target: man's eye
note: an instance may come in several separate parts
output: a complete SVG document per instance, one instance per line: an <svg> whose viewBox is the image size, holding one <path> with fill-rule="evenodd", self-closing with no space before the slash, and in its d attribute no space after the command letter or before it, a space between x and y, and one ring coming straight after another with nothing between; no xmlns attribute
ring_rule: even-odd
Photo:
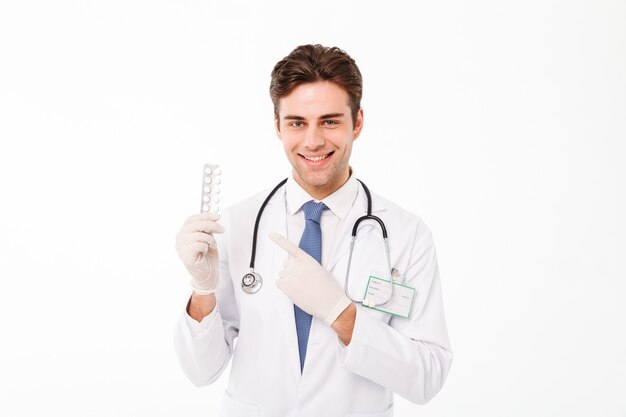
<svg viewBox="0 0 626 417"><path fill-rule="evenodd" d="M327 125L325 126L330 126L337 125L337 122L333 120L326 120L322 122L324 123L323 124Z"/></svg>
<svg viewBox="0 0 626 417"><path fill-rule="evenodd" d="M291 122L290 125L294 127L301 127L303 124L303 122L297 121L293 121L295 122Z"/></svg>

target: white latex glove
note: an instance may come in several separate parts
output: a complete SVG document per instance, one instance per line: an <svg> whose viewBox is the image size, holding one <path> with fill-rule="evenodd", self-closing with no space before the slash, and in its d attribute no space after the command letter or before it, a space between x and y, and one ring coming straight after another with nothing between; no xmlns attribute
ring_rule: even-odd
<svg viewBox="0 0 626 417"><path fill-rule="evenodd" d="M351 304L351 300L345 295L343 290L337 283L331 273L322 267L316 260L295 244L283 236L277 233L271 233L269 236L272 241L289 253L292 257L285 262L284 267L279 274L280 278L276 281L276 285L298 306L306 312L330 325L334 322L339 315Z"/></svg>
<svg viewBox="0 0 626 417"><path fill-rule="evenodd" d="M220 219L219 214L213 213L199 213L191 216L187 219L176 237L176 249L180 258L192 277L191 285L195 293L202 295L206 295L215 292L218 283L219 271L217 246L212 233L224 233L224 228L216 222Z"/></svg>

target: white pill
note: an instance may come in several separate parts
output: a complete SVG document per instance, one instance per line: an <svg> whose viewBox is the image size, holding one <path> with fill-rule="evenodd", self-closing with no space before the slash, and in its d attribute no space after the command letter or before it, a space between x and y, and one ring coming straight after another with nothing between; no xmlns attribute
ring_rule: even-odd
<svg viewBox="0 0 626 417"><path fill-rule="evenodd" d="M204 196L203 199L204 202L210 202L211 200L210 196L206 195L208 196Z"/></svg>
<svg viewBox="0 0 626 417"><path fill-rule="evenodd" d="M215 187L214 189L214 193L217 194L221 193L220 192L220 188L219 187Z"/></svg>
<svg viewBox="0 0 626 417"><path fill-rule="evenodd" d="M212 173L212 169L210 168L206 168L205 171L205 173L209 175L210 174Z"/></svg>
<svg viewBox="0 0 626 417"><path fill-rule="evenodd" d="M214 201L215 205L216 204L220 202L220 198L219 197L215 197L213 201Z"/></svg>
<svg viewBox="0 0 626 417"><path fill-rule="evenodd" d="M203 205L202 209L204 213L205 212L208 212L210 209L209 205Z"/></svg>
<svg viewBox="0 0 626 417"><path fill-rule="evenodd" d="M222 171L220 168L217 168L215 171L215 172L217 175L221 175Z"/></svg>
<svg viewBox="0 0 626 417"><path fill-rule="evenodd" d="M221 179L220 178L216 178L215 180L215 184L219 184L221 183Z"/></svg>
<svg viewBox="0 0 626 417"><path fill-rule="evenodd" d="M206 182L204 183L210 184L212 181L210 177L206 177L204 181Z"/></svg>
<svg viewBox="0 0 626 417"><path fill-rule="evenodd" d="M204 192L206 193L210 193L211 189L211 187L209 186L205 186L204 188Z"/></svg>

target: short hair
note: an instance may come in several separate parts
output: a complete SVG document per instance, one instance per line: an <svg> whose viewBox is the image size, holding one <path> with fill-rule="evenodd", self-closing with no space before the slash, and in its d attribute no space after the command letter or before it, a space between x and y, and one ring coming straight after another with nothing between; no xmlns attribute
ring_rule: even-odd
<svg viewBox="0 0 626 417"><path fill-rule="evenodd" d="M270 94L274 107L274 113L277 119L279 115L279 100L290 93L293 89L302 84L320 81L328 81L334 83L345 90L348 94L353 124L353 129L356 125L357 115L360 108L360 103L362 95L362 76L354 60L344 51L337 47L326 47L319 44L309 44L299 46L275 65L271 73Z"/></svg>

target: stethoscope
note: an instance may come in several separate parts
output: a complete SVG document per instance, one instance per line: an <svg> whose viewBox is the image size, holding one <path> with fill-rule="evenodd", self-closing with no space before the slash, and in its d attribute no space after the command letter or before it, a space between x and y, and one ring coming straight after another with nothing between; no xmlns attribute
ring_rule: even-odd
<svg viewBox="0 0 626 417"><path fill-rule="evenodd" d="M351 301L371 307L384 305L390 302L393 298L394 286L394 276L391 266L387 232L384 222L378 217L371 214L372 210L372 200L370 192L366 185L361 181L357 179L362 186L367 196L367 214L361 217L356 220L352 230L352 236L345 280L344 290L346 295ZM377 222L380 226L383 237L390 280L389 281L391 290L387 298L384 302L377 302L371 298L367 298L359 300L352 298L348 292L348 287L350 267L359 224L365 220L372 220ZM287 178L276 185L263 202L257 214L254 227L249 272L243 276L241 284L242 290L248 294L254 294L262 287L263 281L260 275L254 271L258 228L262 214L266 206L278 189L286 183Z"/></svg>

